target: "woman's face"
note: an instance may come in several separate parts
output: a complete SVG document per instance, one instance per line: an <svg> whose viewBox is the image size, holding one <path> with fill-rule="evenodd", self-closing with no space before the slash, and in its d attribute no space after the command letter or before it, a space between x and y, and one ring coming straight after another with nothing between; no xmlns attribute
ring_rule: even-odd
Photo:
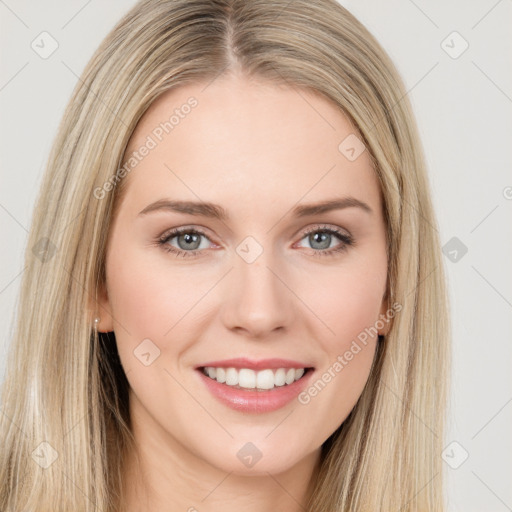
<svg viewBox="0 0 512 512"><path fill-rule="evenodd" d="M384 299L387 276L386 237L378 182L368 155L347 119L328 101L311 92L248 81L242 78L224 77L209 84L188 85L162 95L143 116L132 137L125 158L136 164L124 178L127 189L111 228L106 261L107 285L101 299L99 331L115 331L119 355L130 385L130 408L135 433L149 454L173 458L182 457L238 474L275 474L318 455L322 443L340 426L356 403L369 376L377 341L374 327L387 309ZM317 203L341 201L337 208L310 208ZM205 375L203 367L215 367L209 371L215 378Z"/></svg>

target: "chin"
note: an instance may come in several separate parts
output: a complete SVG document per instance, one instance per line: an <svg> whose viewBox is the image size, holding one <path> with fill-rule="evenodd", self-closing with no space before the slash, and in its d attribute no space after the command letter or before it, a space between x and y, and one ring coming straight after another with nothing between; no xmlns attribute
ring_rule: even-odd
<svg viewBox="0 0 512 512"><path fill-rule="evenodd" d="M226 447L225 451L214 453L212 458L209 458L211 464L226 472L241 476L268 476L268 474L277 474L285 472L289 470L298 464L306 457L314 455L304 451L304 444L301 445L297 442L284 443L279 446L269 442L260 441L251 442L249 441L233 443L237 446Z"/></svg>

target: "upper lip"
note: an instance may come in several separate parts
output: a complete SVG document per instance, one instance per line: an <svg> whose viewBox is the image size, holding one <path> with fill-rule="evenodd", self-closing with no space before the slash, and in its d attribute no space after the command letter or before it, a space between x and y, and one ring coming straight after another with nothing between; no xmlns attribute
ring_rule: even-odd
<svg viewBox="0 0 512 512"><path fill-rule="evenodd" d="M287 359L276 358L256 360L252 360L247 358L235 358L231 359L221 360L207 362L197 366L196 369L207 367L222 367L227 368L231 367L236 368L244 368L256 370L268 369L289 368L299 369L302 368L311 368L313 367L309 364Z"/></svg>

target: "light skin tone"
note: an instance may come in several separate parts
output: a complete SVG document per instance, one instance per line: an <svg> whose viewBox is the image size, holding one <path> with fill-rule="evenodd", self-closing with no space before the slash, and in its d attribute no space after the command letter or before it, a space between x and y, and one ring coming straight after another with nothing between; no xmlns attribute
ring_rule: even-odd
<svg viewBox="0 0 512 512"><path fill-rule="evenodd" d="M131 138L126 155L143 145L148 135L193 95L199 102L125 178L127 187L109 235L106 266L107 281L96 308L101 320L97 330L115 332L119 354L130 385L130 412L145 481L131 460L124 470L126 489L124 510L181 511L300 511L307 501L320 460L321 444L343 423L357 401L368 378L378 339L372 335L348 364L306 405L295 399L276 412L244 413L231 409L213 397L194 368L202 362L240 357L253 359L282 358L309 362L319 379L365 328L372 327L389 306L384 301L387 276L386 235L379 185L366 150L352 162L337 147L355 129L331 102L312 92L247 79L237 74L219 78L205 89L205 84L188 85L162 95L144 115ZM139 214L152 203L162 199L209 202L222 206L230 217L224 220L161 209ZM371 209L355 206L299 217L292 212L297 206L352 196ZM147 366L133 353L146 338L161 351L158 358ZM245 467L236 454L249 441L263 454L254 467ZM252 237L263 252L250 264L236 251L246 237ZM201 230L195 241L177 234L159 246L158 239L175 227ZM351 246L331 232L321 238L324 229L334 229L354 240ZM184 258L164 248L197 252Z"/></svg>

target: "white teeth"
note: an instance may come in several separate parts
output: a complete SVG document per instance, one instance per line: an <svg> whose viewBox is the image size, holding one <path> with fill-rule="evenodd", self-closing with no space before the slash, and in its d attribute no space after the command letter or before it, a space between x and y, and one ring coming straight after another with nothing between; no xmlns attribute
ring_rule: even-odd
<svg viewBox="0 0 512 512"><path fill-rule="evenodd" d="M281 386L285 385L286 371L285 369L281 368L275 372L274 378L274 382L275 386Z"/></svg>
<svg viewBox="0 0 512 512"><path fill-rule="evenodd" d="M220 368L220 367L216 369L216 380L220 383L224 383L226 380L226 371L224 368Z"/></svg>
<svg viewBox="0 0 512 512"><path fill-rule="evenodd" d="M295 379L295 370L293 369L289 369L286 374L285 381L286 384L291 384Z"/></svg>
<svg viewBox="0 0 512 512"><path fill-rule="evenodd" d="M256 386L256 374L254 370L248 369L241 369L239 372L239 380L238 385L243 388L254 389Z"/></svg>
<svg viewBox="0 0 512 512"><path fill-rule="evenodd" d="M274 387L275 383L274 372L270 369L265 370L257 372L256 386L260 389L271 389Z"/></svg>
<svg viewBox="0 0 512 512"><path fill-rule="evenodd" d="M203 373L213 379L220 383L225 383L226 385L249 389L268 390L273 388L290 384L300 379L305 374L305 368L300 368L296 369L292 368L287 369L281 368L275 370L267 369L257 371L250 369L243 368L239 370L233 367L227 368L217 367L204 367Z"/></svg>
<svg viewBox="0 0 512 512"><path fill-rule="evenodd" d="M234 386L238 385L239 377L238 371L234 368L228 368L226 371L226 379L225 383L228 385Z"/></svg>

